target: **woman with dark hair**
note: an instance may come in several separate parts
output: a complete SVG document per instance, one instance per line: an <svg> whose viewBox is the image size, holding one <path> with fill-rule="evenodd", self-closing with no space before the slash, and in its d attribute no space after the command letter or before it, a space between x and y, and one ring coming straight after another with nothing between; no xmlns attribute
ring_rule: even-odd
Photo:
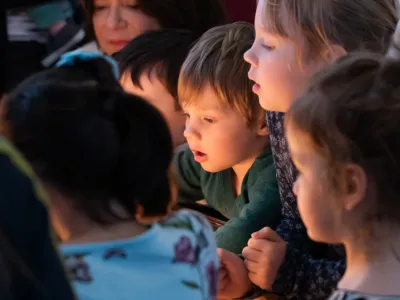
<svg viewBox="0 0 400 300"><path fill-rule="evenodd" d="M83 0L86 13L87 28L88 32L97 42L98 47L109 56L122 48L131 40L135 37L147 31L163 28L173 28L186 29L192 31L198 36L211 28L225 23L225 15L224 10L219 0Z"/></svg>
<svg viewBox="0 0 400 300"><path fill-rule="evenodd" d="M113 299L215 299L216 293L218 260L213 231L207 221L199 215L185 211L170 215L170 210L175 203L176 193L171 176L170 167L173 149L168 127L158 110L139 97L124 93L118 82L117 64L109 57L91 53L85 54L68 53L62 58L58 68L47 70L26 80L3 101L0 122L2 133L9 138L26 157L44 184L50 200L49 210L53 226L62 242L61 248L70 275L80 299L108 300Z"/></svg>

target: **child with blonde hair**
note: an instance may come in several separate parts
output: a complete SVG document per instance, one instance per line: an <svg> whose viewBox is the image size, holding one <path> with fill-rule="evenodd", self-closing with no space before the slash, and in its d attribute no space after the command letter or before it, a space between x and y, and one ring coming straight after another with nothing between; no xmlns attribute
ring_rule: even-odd
<svg viewBox="0 0 400 300"><path fill-rule="evenodd" d="M370 0L366 1L344 0L307 0L259 0L255 20L256 38L252 47L245 55L245 59L251 66L248 77L254 81L253 91L258 95L261 106L267 110L267 124L270 131L271 145L273 152L282 204L283 219L276 231L266 228L254 233L243 253L245 259L244 264L229 252L221 251L221 261L224 267L221 278L220 295L228 297L239 297L247 293L252 294L250 282L242 282L241 286L233 283L240 274L247 272L251 282L263 289L281 293L288 297L297 297L301 299L326 299L332 292L345 269L344 250L340 247L315 243L309 240L298 210L296 198L292 190L297 172L290 159L287 141L284 132L284 114L295 99L302 95L307 88L310 78L328 64L349 52L363 49L383 53L387 48L397 20L394 0Z"/></svg>
<svg viewBox="0 0 400 300"><path fill-rule="evenodd" d="M189 148L176 154L174 161L180 202L189 203L204 199L211 206L230 220L216 231L217 246L235 253L241 253L252 233L266 226L275 228L280 220L280 200L272 154L269 144L268 133L265 120L265 112L258 104L256 95L251 90L252 83L247 76L249 66L241 59L246 51L251 47L255 35L254 28L250 23L238 22L213 28L204 33L190 51L181 69L178 85L178 97L186 119L184 135L187 140Z"/></svg>

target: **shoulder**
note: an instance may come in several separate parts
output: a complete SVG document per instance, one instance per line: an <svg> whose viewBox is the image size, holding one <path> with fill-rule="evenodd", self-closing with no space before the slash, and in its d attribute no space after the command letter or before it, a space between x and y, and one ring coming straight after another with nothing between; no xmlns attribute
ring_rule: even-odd
<svg viewBox="0 0 400 300"><path fill-rule="evenodd" d="M203 230L212 231L212 227L208 221L204 216L197 212L183 209L173 213L170 217L160 222L160 225L165 228L179 228L188 230L197 233Z"/></svg>
<svg viewBox="0 0 400 300"><path fill-rule="evenodd" d="M99 50L97 43L95 41L91 41L79 48L77 50L85 52L100 52L100 48Z"/></svg>
<svg viewBox="0 0 400 300"><path fill-rule="evenodd" d="M269 148L256 159L253 165L250 169L248 175L248 184L253 185L257 183L262 184L267 182L271 182L276 185L276 171L273 158L272 152L270 148Z"/></svg>

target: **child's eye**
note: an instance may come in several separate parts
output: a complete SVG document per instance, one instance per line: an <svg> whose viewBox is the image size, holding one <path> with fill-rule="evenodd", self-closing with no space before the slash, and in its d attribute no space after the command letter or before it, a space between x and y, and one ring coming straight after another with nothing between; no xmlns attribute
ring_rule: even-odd
<svg viewBox="0 0 400 300"><path fill-rule="evenodd" d="M188 119L190 118L190 115L187 113L183 113L184 117Z"/></svg>
<svg viewBox="0 0 400 300"><path fill-rule="evenodd" d="M216 122L214 119L209 118L205 117L204 120L206 122L212 124Z"/></svg>
<svg viewBox="0 0 400 300"><path fill-rule="evenodd" d="M275 46L265 45L267 44L262 44L262 47L267 50L270 51L274 50L275 48Z"/></svg>
<svg viewBox="0 0 400 300"><path fill-rule="evenodd" d="M139 5L126 5L131 9L139 9Z"/></svg>

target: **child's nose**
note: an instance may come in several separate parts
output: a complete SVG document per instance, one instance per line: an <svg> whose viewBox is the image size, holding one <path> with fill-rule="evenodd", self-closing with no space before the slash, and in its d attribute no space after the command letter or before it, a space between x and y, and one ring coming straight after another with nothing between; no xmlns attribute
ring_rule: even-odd
<svg viewBox="0 0 400 300"><path fill-rule="evenodd" d="M244 53L244 60L251 65L255 66L257 65L257 61L255 56L254 53L254 43L251 48Z"/></svg>
<svg viewBox="0 0 400 300"><path fill-rule="evenodd" d="M192 139L198 139L200 137L199 133L195 128L193 125L188 122L187 121L184 132L184 136L188 141Z"/></svg>

